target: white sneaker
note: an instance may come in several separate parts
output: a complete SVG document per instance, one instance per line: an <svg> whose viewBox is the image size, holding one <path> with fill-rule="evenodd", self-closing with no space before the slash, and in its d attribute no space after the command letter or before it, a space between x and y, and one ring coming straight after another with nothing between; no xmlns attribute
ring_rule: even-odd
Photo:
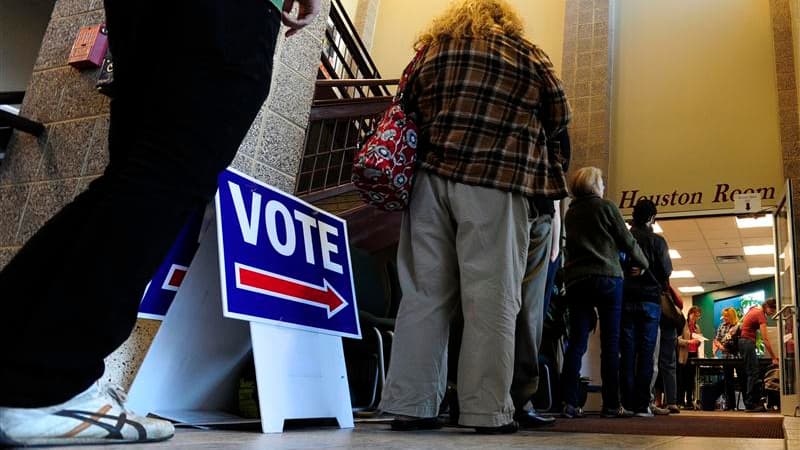
<svg viewBox="0 0 800 450"><path fill-rule="evenodd" d="M63 404L40 408L10 408L0 407L0 447L11 446L82 445L138 443L160 441L168 439L174 435L174 428L171 422L137 416L124 408L125 394L116 388L105 386L95 383L91 388Z"/></svg>

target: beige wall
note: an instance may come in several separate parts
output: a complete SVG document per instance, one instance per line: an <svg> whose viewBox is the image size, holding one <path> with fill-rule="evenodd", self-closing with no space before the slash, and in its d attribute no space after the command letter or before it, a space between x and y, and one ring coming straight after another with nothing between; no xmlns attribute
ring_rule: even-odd
<svg viewBox="0 0 800 450"><path fill-rule="evenodd" d="M733 202L713 202L729 196L717 196L718 185L730 185L729 193L735 188L763 188L767 196L774 190L774 198L780 197L783 184L775 63L769 1L751 0L652 0L617 2L615 39L612 49L613 71L611 133L611 165L608 197L620 203L625 190L629 199L643 195L662 194L660 211L714 210L732 208ZM702 197L700 204L679 204L681 200L698 201ZM774 199L765 199L764 204L775 204Z"/></svg>
<svg viewBox="0 0 800 450"><path fill-rule="evenodd" d="M431 20L448 6L450 0L382 0L379 8L376 29L371 53L383 78L398 78L403 69L413 56L412 46L416 36ZM551 58L556 69L560 72L563 40L565 0L508 0L517 9L526 24L527 37L546 51Z"/></svg>
<svg viewBox="0 0 800 450"><path fill-rule="evenodd" d="M357 9L359 0L340 0L346 11L351 20L351 21L355 22Z"/></svg>
<svg viewBox="0 0 800 450"><path fill-rule="evenodd" d="M795 67L795 79L799 102L800 100L800 0L790 0L789 4L791 13L792 25L792 41L794 53L793 52L794 58L793 59ZM798 118L800 121L800 116Z"/></svg>
<svg viewBox="0 0 800 450"><path fill-rule="evenodd" d="M37 56L53 7L53 1L45 0L1 0L0 5L0 91L22 91L26 90Z"/></svg>

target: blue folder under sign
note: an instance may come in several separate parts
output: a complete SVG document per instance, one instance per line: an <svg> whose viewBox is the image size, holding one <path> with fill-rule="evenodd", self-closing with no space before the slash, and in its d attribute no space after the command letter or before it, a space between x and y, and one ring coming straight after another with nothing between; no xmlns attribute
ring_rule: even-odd
<svg viewBox="0 0 800 450"><path fill-rule="evenodd" d="M224 316L234 318L278 325L346 337L360 338L360 333L350 260L346 222L340 218L229 168L220 175L216 199L217 229Z"/></svg>

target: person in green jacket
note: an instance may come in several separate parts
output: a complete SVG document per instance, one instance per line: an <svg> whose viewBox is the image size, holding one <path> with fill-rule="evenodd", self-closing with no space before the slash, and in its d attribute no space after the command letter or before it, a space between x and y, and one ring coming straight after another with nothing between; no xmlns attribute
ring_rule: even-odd
<svg viewBox="0 0 800 450"><path fill-rule="evenodd" d="M620 212L613 203L602 198L605 188L600 169L593 167L585 167L576 171L569 179L568 186L573 199L566 214L564 222L566 235L564 274L569 302L570 328L568 345L564 360L562 383L564 406L561 415L567 418L583 417L583 412L578 401L578 394L581 360L587 349L588 337L598 315L600 323L603 417L630 417L634 414L620 405L619 392L620 349L619 344L623 281L622 259L629 258L640 274L648 268L648 262L626 225Z"/></svg>

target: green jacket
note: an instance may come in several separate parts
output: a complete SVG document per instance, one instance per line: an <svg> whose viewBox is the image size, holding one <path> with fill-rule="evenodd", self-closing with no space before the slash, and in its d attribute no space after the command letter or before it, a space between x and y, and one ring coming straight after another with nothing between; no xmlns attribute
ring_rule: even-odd
<svg viewBox="0 0 800 450"><path fill-rule="evenodd" d="M631 260L631 265L648 269L648 261L632 235L627 228L623 218L616 205L595 195L574 198L565 216L564 222L566 238L564 271L566 284L591 276L623 277L623 269L620 262L620 252L624 252Z"/></svg>

